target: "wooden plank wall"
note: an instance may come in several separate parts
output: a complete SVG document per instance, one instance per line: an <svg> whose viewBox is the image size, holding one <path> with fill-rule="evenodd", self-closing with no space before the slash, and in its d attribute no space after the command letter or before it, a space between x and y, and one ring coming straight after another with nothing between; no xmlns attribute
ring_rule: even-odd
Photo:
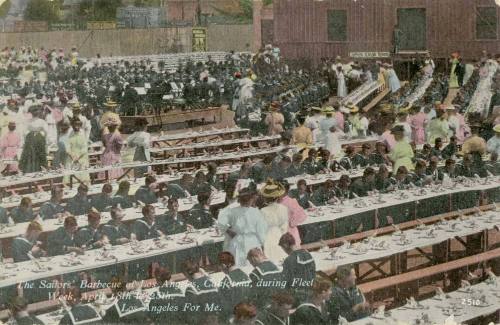
<svg viewBox="0 0 500 325"><path fill-rule="evenodd" d="M495 6L494 0L356 0L322 0L274 0L274 32L275 42L280 48L283 55L290 58L313 58L316 62L323 57L347 56L351 51L391 51L392 32L397 20L397 8L426 8L427 24L427 49L437 57L447 57L451 52L459 50L464 58L480 57L482 49L494 54L500 53L500 7L497 7L499 32L497 40L476 40L475 34L476 14L476 6ZM346 9L348 22L347 31L348 42L329 42L327 34L327 13L329 9Z"/></svg>

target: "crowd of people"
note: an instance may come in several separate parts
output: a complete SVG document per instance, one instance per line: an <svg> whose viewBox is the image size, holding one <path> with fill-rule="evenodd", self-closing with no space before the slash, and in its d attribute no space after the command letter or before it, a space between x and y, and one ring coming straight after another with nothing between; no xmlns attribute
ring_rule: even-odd
<svg viewBox="0 0 500 325"><path fill-rule="evenodd" d="M356 286L356 277L352 266L338 267L334 280L318 277L314 259L301 245L322 240L322 230L314 225L299 227L307 218L306 210L382 193L500 175L500 121L495 108L500 90L500 73L494 76L489 123L466 113L479 81L499 66L493 59L481 60L471 71L454 56L450 75L434 72L435 62L428 56L415 72L415 76L406 87L401 85L392 66L381 62L373 64L325 60L319 68L309 71L289 68L273 48L266 47L254 56L230 53L225 62L188 63L173 74L163 69L161 63L137 62L102 63L100 59L81 60L75 48L67 56L64 51L5 48L0 54L1 95L8 96L0 116L0 156L3 160L3 175L38 172L49 168L77 169L81 183L74 197L65 200L62 186L51 187L51 199L36 209L28 196L10 211L0 206L0 224L29 223L25 233L12 241L12 258L15 263L43 256L82 254L87 250L131 243L212 227L226 235L222 250L201 247L183 257L180 270L190 284L183 292L173 280L168 261L158 260L159 268L149 269L150 263L140 263L129 273L141 280L145 274L155 278L158 289L147 306L138 299L113 267L93 275L113 284L116 306L103 315L87 304L75 278L62 324L124 322L142 322L191 324L201 319L210 324L275 324L336 324L370 315L371 307ZM103 141L102 165L110 166L121 162L125 145L134 149L134 161L150 161L151 136L143 119L128 138L120 133L121 115L135 114L139 100L133 87L151 83L147 96L155 109L162 109L164 95L172 93L171 83L184 84L183 95L186 104L222 101L231 105L238 125L251 127L252 131L281 136L282 143L290 146L277 154L243 162L240 169L221 180L215 163L208 163L207 172L199 171L193 176L186 174L177 182L159 183L147 167L134 169L135 177L144 177L144 185L130 194L131 183L122 179L116 192L108 182L97 195L89 195L90 179L84 170L89 166L89 145L96 141ZM368 113L359 107L341 100L359 85L375 80L390 89L390 98ZM39 324L39 320L27 313L28 296L8 301L12 317L22 324ZM360 218L338 231L338 237L374 227ZM318 186L308 185L307 176L330 173L341 172L339 180L328 179ZM214 284L203 269L216 266L226 275L220 285ZM43 220L60 219L64 224L43 239ZM420 98L411 104L406 101L418 88L424 78L434 78ZM123 221L126 210L141 205L142 217L129 224ZM342 147L341 140L372 138L375 145L367 141L358 152L353 145ZM196 195L197 203L188 211L179 211L179 200ZM449 88L462 87L452 104L444 104ZM401 217L384 217L375 224L384 225L408 221ZM225 191L226 199L223 205L211 204L215 191ZM109 179L116 179L123 175L119 167L109 171ZM87 215L88 225L80 228L75 216ZM166 204L167 212L157 215L155 203ZM102 213L110 211L111 221L101 225ZM352 177L349 171L360 170L362 177ZM55 148L49 165L49 146ZM299 178L295 185L286 180L291 177ZM249 276L241 269L252 267ZM216 301L218 305L205 309Z"/></svg>

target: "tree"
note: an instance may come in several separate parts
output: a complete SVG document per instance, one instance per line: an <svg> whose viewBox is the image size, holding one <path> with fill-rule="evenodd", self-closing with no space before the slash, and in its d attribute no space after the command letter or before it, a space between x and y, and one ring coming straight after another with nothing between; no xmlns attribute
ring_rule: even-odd
<svg viewBox="0 0 500 325"><path fill-rule="evenodd" d="M96 21L112 21L116 20L116 12L118 7L122 6L122 0L85 0L80 3L78 12L81 17L87 20Z"/></svg>
<svg viewBox="0 0 500 325"><path fill-rule="evenodd" d="M2 18L6 16L8 14L11 4L10 0L5 0L0 6L0 18Z"/></svg>
<svg viewBox="0 0 500 325"><path fill-rule="evenodd" d="M35 20L51 22L58 21L59 19L59 15L60 5L58 1L40 0L30 0L27 6L25 11L24 16L26 20Z"/></svg>

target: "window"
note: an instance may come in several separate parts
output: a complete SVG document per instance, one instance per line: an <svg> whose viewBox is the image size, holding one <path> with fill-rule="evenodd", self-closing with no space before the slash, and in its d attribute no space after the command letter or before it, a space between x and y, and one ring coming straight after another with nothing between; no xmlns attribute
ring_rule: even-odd
<svg viewBox="0 0 500 325"><path fill-rule="evenodd" d="M328 41L347 41L347 14L346 10L328 10L327 14L328 16Z"/></svg>
<svg viewBox="0 0 500 325"><path fill-rule="evenodd" d="M497 11L496 7L477 7L476 16L476 39L497 39L497 21L498 23L497 15Z"/></svg>

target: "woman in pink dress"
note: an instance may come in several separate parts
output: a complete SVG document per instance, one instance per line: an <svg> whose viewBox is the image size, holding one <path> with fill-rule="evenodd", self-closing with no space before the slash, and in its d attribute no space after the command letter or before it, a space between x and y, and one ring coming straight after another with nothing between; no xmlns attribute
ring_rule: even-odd
<svg viewBox="0 0 500 325"><path fill-rule="evenodd" d="M412 129L412 142L416 145L422 145L426 143L425 134L425 128L428 122L427 116L423 111L422 113L418 107L413 107L412 114L410 118L410 125Z"/></svg>
<svg viewBox="0 0 500 325"><path fill-rule="evenodd" d="M391 151L394 146L396 143L396 141L393 134L391 132L391 123L390 125L389 123L385 125L385 130L382 134L380 140L380 141L384 142L388 151Z"/></svg>
<svg viewBox="0 0 500 325"><path fill-rule="evenodd" d="M124 142L121 134L117 128L117 124L110 121L106 125L109 131L110 132L103 135L103 143L105 148L104 152L102 156L102 162L103 166L109 166L115 164L121 163L121 151ZM109 179L113 179L118 178L124 174L122 168L115 168L108 171Z"/></svg>
<svg viewBox="0 0 500 325"><path fill-rule="evenodd" d="M291 198L288 194L288 191L290 186L286 180L283 184L286 192L284 196L280 199L279 203L280 203L288 208L288 216L289 222L288 232L294 237L296 245L299 246L301 245L301 240L298 228L298 226L304 222L307 218L305 210L300 206L298 202L295 198Z"/></svg>
<svg viewBox="0 0 500 325"><path fill-rule="evenodd" d="M8 123L8 132L4 136L0 138L0 158L8 160L15 160L21 145L21 138L19 134L16 130L16 123L12 121ZM16 162L7 164L6 172L10 174L18 172L18 163Z"/></svg>

